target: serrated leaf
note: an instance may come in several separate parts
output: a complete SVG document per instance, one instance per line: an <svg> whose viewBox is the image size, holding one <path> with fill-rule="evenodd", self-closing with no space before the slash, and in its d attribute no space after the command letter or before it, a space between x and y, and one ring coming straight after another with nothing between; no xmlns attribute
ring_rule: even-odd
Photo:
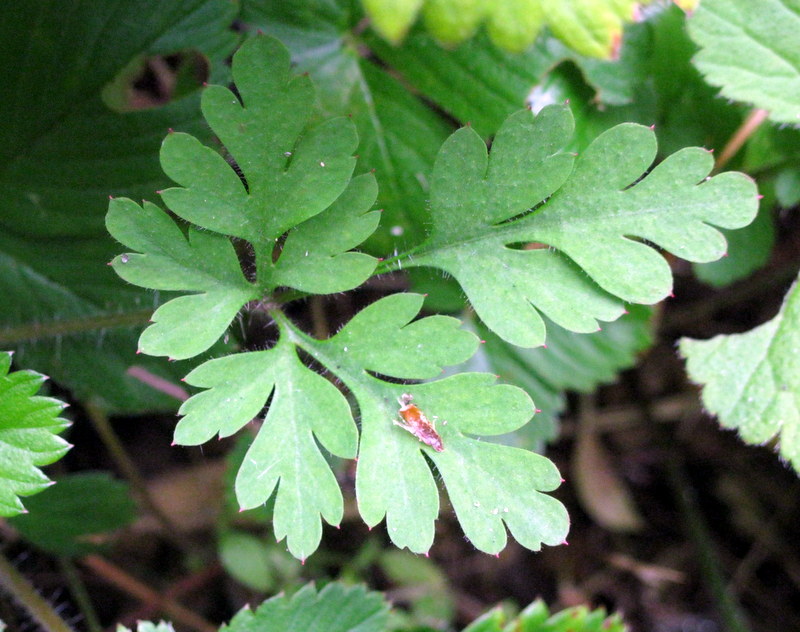
<svg viewBox="0 0 800 632"><path fill-rule="evenodd" d="M405 266L432 266L446 271L458 280L481 319L497 334L517 346L533 347L544 343L545 327L540 312L562 327L579 332L596 331L599 320L614 320L622 311L622 301L653 304L671 293L671 269L649 242L690 261L711 261L723 255L727 244L716 227L734 228L746 225L754 218L758 206L754 183L742 174L725 173L706 180L714 162L707 151L690 147L667 158L643 177L655 158L656 144L652 130L635 124L621 124L601 134L572 165L572 157L561 150L572 132L572 117L566 106L548 106L534 118L525 110L509 117L493 140L491 157L479 136L467 127L457 132L443 145L434 170L431 195L433 225L430 238L415 251ZM510 248L520 244L535 244L532 248Z"/></svg>
<svg viewBox="0 0 800 632"><path fill-rule="evenodd" d="M437 315L414 321L424 299L421 295L398 294L383 298L361 311L331 339L319 341L301 332L279 312L272 312L282 337L273 349L207 361L186 377L187 383L208 389L185 402L174 440L181 444L200 444L216 433L227 437L254 418L269 400L269 411L240 469L236 484L237 498L244 509L265 503L276 486L275 529L278 539L286 536L291 554L304 559L316 548L320 538L320 517L336 525L342 516L341 492L313 437L331 453L350 459L355 455L356 427L345 399L329 382L300 363L298 348L347 386L359 408L361 429L356 486L360 514L371 527L386 518L389 535L398 546L425 553L430 547L439 506L438 491L427 458L435 462L467 535L480 550L497 553L505 544L505 524L522 544L537 551L542 545L562 543L569 525L563 505L540 492L554 490L561 482L554 464L537 454L477 440L470 435L495 435L513 431L529 419L534 408L527 394L515 387L494 385L495 377L485 374L462 374L426 384L403 385L386 381L381 376L410 380L438 377L444 365L459 363L474 353L478 341L471 333L458 329L459 320ZM433 422L445 449L437 452L392 422L400 420L398 398L408 392Z"/></svg>
<svg viewBox="0 0 800 632"><path fill-rule="evenodd" d="M744 334L721 335L706 341L683 338L680 343L680 353L687 361L687 371L691 379L703 385L702 400L707 410L716 416L724 427L737 429L742 439L749 444L761 444L776 438L780 440L779 450L781 455L800 473L800 341L800 292L796 282L787 295L780 311L773 319Z"/></svg>
<svg viewBox="0 0 800 632"><path fill-rule="evenodd" d="M154 324L140 338L140 349L148 354L187 359L209 348L223 333L244 303L266 296L281 284L305 291L325 293L344 291L358 285L370 275L376 263L368 254L345 252L367 237L377 226L377 213L368 213L377 191L371 174L350 181L356 138L352 122L338 118L309 126L314 91L307 77L290 77L289 53L278 41L261 35L248 41L234 56L233 73L240 99L224 86L209 86L203 93L202 106L205 117L243 173L246 184L226 159L188 134L173 133L164 140L160 157L166 173L182 186L163 190L162 199L175 214L192 223L186 240L170 218L148 203L141 207L129 200L111 200L107 222L108 231L124 244L141 252L120 255L111 263L122 278L143 287L198 292L169 301L153 315ZM248 241L255 258L255 279L251 282L244 275L228 236ZM276 242L288 231L282 250L276 254Z"/></svg>
<svg viewBox="0 0 800 632"><path fill-rule="evenodd" d="M723 95L770 111L770 116L774 121L797 125L800 121L800 40L796 37L800 24L800 8L794 0L761 0L757 3L746 0L702 0L689 22L689 33L701 49L694 58L695 64L710 83L720 87Z"/></svg>
<svg viewBox="0 0 800 632"><path fill-rule="evenodd" d="M362 586L347 587L338 582L331 582L318 594L313 584L308 584L292 596L279 595L264 602L254 611L247 609L240 610L229 623L220 628L220 632L255 632L265 630L272 630L284 632L384 632L388 616L389 607L380 593L369 592Z"/></svg>
<svg viewBox="0 0 800 632"><path fill-rule="evenodd" d="M209 135L199 116L199 93L184 94L159 107L122 113L111 109L104 98L104 88L115 81L133 58L170 54L203 56L215 80L227 81L224 60L231 53L238 37L229 27L236 9L228 0L178 0L168 3L132 0L96 5L90 2L73 2L66 14L59 0L44 0L35 4L9 5L0 22L0 65L8 71L0 88L0 164L3 211L0 215L0 290L7 308L0 310L0 347L15 347L17 365L42 371L81 399L92 398L96 404L114 411L175 410L175 401L125 374L130 365L145 365L148 371L176 381L186 369L135 357L136 327L143 326L153 309L154 296L121 282L106 265L116 246L102 226L109 193L139 197L168 182L158 167L158 144L168 127Z"/></svg>
<svg viewBox="0 0 800 632"><path fill-rule="evenodd" d="M59 416L66 404L53 398L35 395L46 377L32 371L18 371L10 373L11 353L0 353L0 516L13 516L27 511L18 496L30 496L41 492L53 483L38 468L60 459L72 447L58 435L70 424Z"/></svg>
<svg viewBox="0 0 800 632"><path fill-rule="evenodd" d="M13 525L24 537L40 548L57 555L78 557L96 551L100 547L92 541L92 537L127 526L136 518L136 507L126 483L112 478L106 473L92 472L71 475L59 479L52 488L28 501L29 514L12 519Z"/></svg>

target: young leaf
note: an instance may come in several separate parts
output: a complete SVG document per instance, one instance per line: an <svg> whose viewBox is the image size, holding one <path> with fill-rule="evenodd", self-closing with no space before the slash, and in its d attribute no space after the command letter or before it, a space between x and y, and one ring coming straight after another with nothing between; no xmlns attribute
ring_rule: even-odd
<svg viewBox="0 0 800 632"><path fill-rule="evenodd" d="M388 619L389 607L380 593L369 592L362 586L347 587L338 582L332 582L317 594L313 584L308 584L291 597L282 594L263 602L254 612L246 608L239 611L228 624L221 627L219 632L249 632L257 630L272 630L286 632L384 632Z"/></svg>
<svg viewBox="0 0 800 632"><path fill-rule="evenodd" d="M35 395L46 377L32 371L19 371L9 374L11 353L0 353L0 516L11 516L27 512L18 496L29 496L40 492L52 484L38 467L50 464L62 457L72 447L57 435L69 426L68 422L58 416L66 406L60 400Z"/></svg>
<svg viewBox="0 0 800 632"><path fill-rule="evenodd" d="M482 320L497 334L517 346L531 347L544 343L545 329L541 312L560 326L578 332L596 331L599 320L613 320L622 313L622 301L650 304L660 300L671 292L671 269L649 242L691 261L712 261L725 254L725 239L715 227L736 228L751 222L757 211L756 189L752 180L738 173L725 173L706 179L714 163L707 150L687 148L667 158L643 177L655 158L656 144L652 130L636 124L621 124L600 135L577 160L559 150L570 140L573 116L565 106L548 106L535 117L525 110L508 118L493 140L491 156L479 136L468 127L458 131L443 145L433 171L431 196L433 225L430 237L403 265L438 267L456 277ZM510 246L530 244L521 250Z"/></svg>
<svg viewBox="0 0 800 632"><path fill-rule="evenodd" d="M458 329L459 320L437 315L413 321L424 301L421 295L395 294L369 305L328 341L310 338L277 311L272 313L278 324L281 338L273 349L211 360L187 375L187 383L208 389L185 402L174 440L181 444L200 444L215 434L230 435L251 420L269 400L269 410L237 476L236 491L242 509L264 504L277 485L274 520L277 538L286 536L290 552L302 560L315 550L320 538L320 517L336 525L342 517L342 494L313 437L331 453L350 459L356 454L356 426L346 400L332 384L300 363L299 349L341 381L353 395L360 413L361 437L359 446L356 491L362 517L371 527L386 518L390 537L398 546L424 553L430 548L439 507L438 492L428 459L436 465L467 537L482 551L497 553L506 543L505 523L519 542L533 550L563 542L568 526L566 511L558 501L540 492L556 489L561 479L554 465L543 457L518 449L478 440L471 436L508 433L525 424L534 411L529 397L520 388L494 385L495 377L484 374L462 374L430 383L410 385L392 384L376 375L405 380L429 379L439 375L444 365L460 363L474 353L478 341L473 334ZM406 393L434 425L444 449L437 451L394 423L400 420L398 399Z"/></svg>
<svg viewBox="0 0 800 632"><path fill-rule="evenodd" d="M140 206L129 200L112 200L107 221L108 231L124 244L139 251L118 256L111 262L118 274L136 285L158 289L197 292L165 303L153 316L154 324L141 336L140 349L148 354L187 358L201 353L223 334L234 315L247 302L267 295L280 285L320 293L340 292L361 284L372 272L376 260L364 254L347 252L374 231L379 214L367 212L378 193L371 174L351 180L356 142L355 128L348 119L332 119L314 126L308 125L313 103L313 89L307 77L290 77L288 51L275 40L261 35L246 42L233 57L233 75L241 100L225 87L209 86L204 92L201 105L206 119L240 168L244 182L225 158L187 134L171 133L162 144L161 161L165 172L180 185L160 193L169 210L192 224L186 239L171 219L151 203ZM245 278L228 236L248 241L255 259L254 281ZM276 243L286 233L283 249L277 252Z"/></svg>
<svg viewBox="0 0 800 632"><path fill-rule="evenodd" d="M737 429L745 443L762 444L774 438L780 438L780 454L800 473L800 321L800 292L796 282L787 295L780 311L773 319L744 334L721 335L706 341L683 338L680 343L680 354L687 359L687 371L691 379L703 385L702 400L707 410L718 417L724 427Z"/></svg>
<svg viewBox="0 0 800 632"><path fill-rule="evenodd" d="M800 41L796 35L800 26L800 8L794 0L702 0L689 23L689 32L701 49L695 58L696 65L710 83L720 87L723 95L770 111L770 116L774 121L796 125L800 120Z"/></svg>

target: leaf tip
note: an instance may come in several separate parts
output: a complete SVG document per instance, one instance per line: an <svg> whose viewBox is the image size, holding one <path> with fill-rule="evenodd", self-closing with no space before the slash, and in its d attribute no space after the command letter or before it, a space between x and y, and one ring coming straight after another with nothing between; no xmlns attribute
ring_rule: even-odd
<svg viewBox="0 0 800 632"><path fill-rule="evenodd" d="M542 411L543 410L539 408L535 408L534 413L536 414L540 414Z"/></svg>
<svg viewBox="0 0 800 632"><path fill-rule="evenodd" d="M480 341L479 339L479 343L482 344L486 344L486 340L481 339Z"/></svg>
<svg viewBox="0 0 800 632"><path fill-rule="evenodd" d="M759 200L763 199L764 197L764 195L762 194L757 194L756 199Z"/></svg>
<svg viewBox="0 0 800 632"><path fill-rule="evenodd" d="M545 343L544 343L541 345L543 349L548 349L548 345Z"/></svg>
<svg viewBox="0 0 800 632"><path fill-rule="evenodd" d="M567 540L565 538L561 543L561 545L568 546L569 546L569 544Z"/></svg>
<svg viewBox="0 0 800 632"><path fill-rule="evenodd" d="M651 124L649 127L649 128L651 131L655 131L655 126L656 128L655 124Z"/></svg>
<svg viewBox="0 0 800 632"><path fill-rule="evenodd" d="M169 129L168 127L168 134L174 134L174 129L170 127Z"/></svg>

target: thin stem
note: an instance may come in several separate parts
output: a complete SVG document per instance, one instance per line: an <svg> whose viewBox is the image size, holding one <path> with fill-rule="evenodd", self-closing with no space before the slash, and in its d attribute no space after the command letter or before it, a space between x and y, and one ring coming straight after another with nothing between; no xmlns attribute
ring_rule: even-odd
<svg viewBox="0 0 800 632"><path fill-rule="evenodd" d="M716 159L714 167L715 172L722 170L727 163L734 157L745 143L765 120L768 116L769 112L763 109L754 109L749 114L723 148Z"/></svg>
<svg viewBox="0 0 800 632"><path fill-rule="evenodd" d="M31 617L37 621L41 628L50 632L74 632L72 628L58 615L50 604L41 596L21 573L8 561L4 555L0 555L0 585Z"/></svg>
<svg viewBox="0 0 800 632"><path fill-rule="evenodd" d="M85 585L73 563L69 558L63 556L59 556L58 561L71 592L85 620L90 632L103 632L103 628L100 622Z"/></svg>
<svg viewBox="0 0 800 632"><path fill-rule="evenodd" d="M91 554L81 559L81 563L88 567L97 575L126 593L144 602L153 604L171 618L185 626L201 632L217 632L218 627L177 602L160 594L124 571L98 555Z"/></svg>
<svg viewBox="0 0 800 632"><path fill-rule="evenodd" d="M166 536L181 550L185 552L185 547L180 535L180 530L156 503L150 494L146 483L132 460L128 455L112 427L106 414L94 402L88 402L85 407L87 413L95 429L115 463L140 499L143 504L156 518L161 524Z"/></svg>
<svg viewBox="0 0 800 632"><path fill-rule="evenodd" d="M668 480L684 519L685 528L698 555L698 565L715 600L725 630L729 632L752 632L738 603L728 588L708 526L697 504L694 491L682 466L676 455L672 454L667 458L667 470Z"/></svg>

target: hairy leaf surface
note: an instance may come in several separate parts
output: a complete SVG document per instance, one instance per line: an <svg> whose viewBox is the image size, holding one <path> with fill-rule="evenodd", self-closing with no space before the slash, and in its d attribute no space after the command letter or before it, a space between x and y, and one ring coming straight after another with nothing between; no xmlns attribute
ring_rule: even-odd
<svg viewBox="0 0 800 632"><path fill-rule="evenodd" d="M743 174L726 173L707 179L714 162L707 151L694 147L677 152L646 173L655 158L656 144L652 130L636 124L621 124L600 135L577 159L561 150L568 142L572 131L572 115L565 106L548 106L535 117L525 110L509 117L497 133L490 156L481 138L468 127L455 132L441 148L432 177L432 235L403 265L438 267L456 277L482 320L501 337L517 346L533 347L545 342L543 314L563 328L586 333L597 330L599 320L613 320L622 313L622 301L653 304L671 293L671 270L654 245L693 262L718 260L726 251L725 239L716 227L735 228L748 224L758 211L755 184Z"/></svg>
<svg viewBox="0 0 800 632"><path fill-rule="evenodd" d="M797 36L800 25L800 6L793 0L703 0L689 23L690 34L701 48L694 61L701 72L711 84L721 87L721 91L725 96L769 110L774 121L796 125L800 122L800 40Z"/></svg>
<svg viewBox="0 0 800 632"><path fill-rule="evenodd" d="M744 334L721 335L706 341L683 338L680 343L680 352L687 360L687 371L691 379L703 385L702 400L707 410L718 417L724 427L737 429L744 442L755 444L762 444L775 438L780 440L780 454L800 473L800 292L796 283L789 292L779 313L771 320Z"/></svg>
<svg viewBox="0 0 800 632"><path fill-rule="evenodd" d="M369 592L362 586L346 586L342 583L333 582L317 593L313 584L306 585L291 597L279 595L264 602L254 611L244 607L227 625L222 625L221 632L255 632L259 630L274 630L284 632L385 632L388 621L389 606L380 593Z"/></svg>
<svg viewBox="0 0 800 632"><path fill-rule="evenodd" d="M242 509L262 505L276 489L274 528L279 539L286 537L291 554L303 559L315 551L320 539L320 517L335 525L342 519L342 495L330 469L313 438L330 453L350 459L356 455L356 425L346 400L332 384L306 367L297 355L299 350L341 381L353 395L360 419L356 489L360 514L371 527L385 518L393 543L419 553L429 551L439 510L439 494L429 461L435 463L467 537L481 550L495 553L506 545L506 525L517 540L530 549L562 543L569 525L564 506L543 493L560 485L560 474L548 459L522 450L478 440L475 435L500 435L523 426L534 412L531 400L520 388L495 384L494 375L470 373L422 384L397 384L384 379L420 380L437 377L445 365L460 363L474 353L478 339L471 333L458 329L459 321L442 315L415 320L424 298L418 294L395 294L369 305L329 340L316 340L303 333L279 312L273 312L282 334L275 348L208 361L187 376L187 383L207 389L185 402L175 437L177 443L197 445L217 434L227 436L242 428L269 403L268 411L237 475L236 492ZM409 393L440 434L444 449L438 453L392 422L400 420L398 398Z"/></svg>
<svg viewBox="0 0 800 632"><path fill-rule="evenodd" d="M11 353L0 353L0 516L12 516L26 511L18 496L29 496L40 492L53 484L38 467L50 464L62 457L72 447L58 435L70 424L58 416L66 406L63 402L52 398L35 395L46 377L32 371L18 371L10 373Z"/></svg>
<svg viewBox="0 0 800 632"><path fill-rule="evenodd" d="M160 159L167 174L180 185L160 192L170 210L191 224L186 238L171 218L150 203L140 206L128 199L112 200L107 220L108 231L125 245L138 251L117 256L111 264L121 277L143 287L196 293L170 300L153 314L154 323L140 338L140 349L148 354L188 358L207 350L223 333L244 303L267 295L280 285L317 293L332 293L354 288L370 275L376 263L371 256L347 251L372 234L378 222L378 213L368 212L378 192L372 175L351 179L357 137L351 121L341 118L309 125L314 91L307 76L291 77L288 51L274 39L261 36L249 40L235 55L232 69L239 96L222 86L208 86L202 97L203 114L241 171L242 177L226 158L188 134L172 133L163 142ZM246 240L254 258L254 280L245 277L230 237ZM285 233L287 238L278 250L275 245Z"/></svg>

